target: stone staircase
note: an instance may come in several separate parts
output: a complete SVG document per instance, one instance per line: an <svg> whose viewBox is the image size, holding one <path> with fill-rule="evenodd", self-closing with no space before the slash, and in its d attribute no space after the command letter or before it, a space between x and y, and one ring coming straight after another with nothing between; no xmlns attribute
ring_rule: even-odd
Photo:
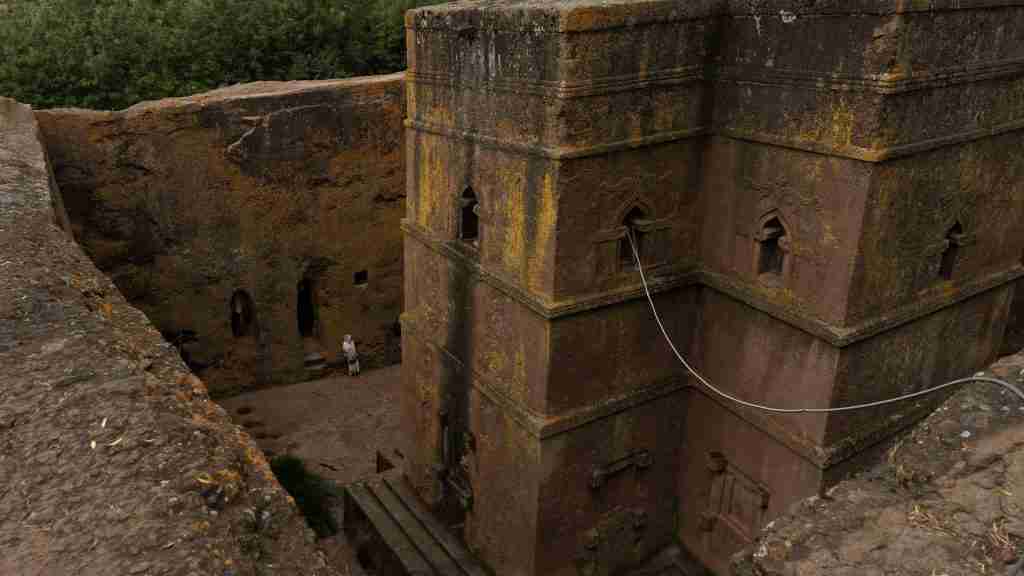
<svg viewBox="0 0 1024 576"><path fill-rule="evenodd" d="M376 576L492 576L489 572L446 527L433 517L397 470L390 470L371 480L352 484L345 488L344 530L361 566L368 574Z"/></svg>
<svg viewBox="0 0 1024 576"><path fill-rule="evenodd" d="M491 572L440 522L427 509L397 469L391 469L371 479L345 486L344 509L344 532L362 570L369 576L494 576ZM626 571L622 576L712 576L709 572L677 546L670 546L641 565Z"/></svg>
<svg viewBox="0 0 1024 576"><path fill-rule="evenodd" d="M324 356L318 351L311 351L306 353L304 360L304 366L308 378L320 378L327 374L329 366Z"/></svg>

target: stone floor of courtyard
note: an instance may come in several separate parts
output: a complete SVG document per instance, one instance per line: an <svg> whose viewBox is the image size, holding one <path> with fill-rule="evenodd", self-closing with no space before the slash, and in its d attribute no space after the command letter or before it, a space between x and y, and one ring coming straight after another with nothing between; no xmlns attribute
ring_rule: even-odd
<svg viewBox="0 0 1024 576"><path fill-rule="evenodd" d="M400 365L366 371L354 378L339 373L327 378L254 391L218 401L240 427L244 427L270 459L282 455L290 455L301 459L309 471L341 486L376 475L378 450L395 464L401 455L394 453L399 439L399 413ZM365 575L341 530L337 534L320 540L319 545L333 567L343 574ZM331 506L339 526L342 520L342 504L340 499Z"/></svg>
<svg viewBox="0 0 1024 576"><path fill-rule="evenodd" d="M219 400L235 421L250 433L269 458L286 454L300 458L311 472L342 485L372 476L376 471L378 450L393 462L400 457L394 452L399 443L399 411L400 365L367 371L355 377L336 375L324 379L259 390Z"/></svg>
<svg viewBox="0 0 1024 576"><path fill-rule="evenodd" d="M1011 481L1013 456L1020 447L1024 407L1006 391L984 384L965 387L900 441L879 464L833 490L831 495L842 500L846 493L878 496L867 509L857 504L846 510L831 498L798 505L799 514L774 521L762 542L773 554L757 559L763 569L779 548L778 539L803 539L820 554L803 562L816 564L813 569L842 571L845 548L870 544L880 536L864 530L863 514L870 516L890 510L887 530L898 529L912 536L914 545L873 546L875 551L844 566L872 566L884 573L886 563L879 550L893 549L900 557L909 552L922 563L954 575L1000 571L1003 562L1016 561L1021 535L1019 510L1012 505L996 514L981 514L988 508L999 509L998 498L1019 502L1014 494L1024 489ZM269 456L289 454L304 460L308 469L341 485L365 479L377 474L377 451L396 461L395 447L399 445L399 412L400 366L362 373L359 377L340 376L252 392L220 401L237 423L247 429ZM320 541L320 546L341 573L363 574L342 533ZM986 373L1020 383L1024 374L1024 352L1000 359ZM950 499L947 492L958 485L969 493L968 503ZM992 490L992 482L975 482L981 473L998 476L1000 490ZM975 516L984 516L975 536L967 525ZM936 553L963 548L958 560ZM988 444L999 445L993 458L971 464L994 449ZM775 559L775 564L788 565L801 563L789 557ZM945 524L956 520L966 528L959 530ZM943 525L922 525L919 516Z"/></svg>

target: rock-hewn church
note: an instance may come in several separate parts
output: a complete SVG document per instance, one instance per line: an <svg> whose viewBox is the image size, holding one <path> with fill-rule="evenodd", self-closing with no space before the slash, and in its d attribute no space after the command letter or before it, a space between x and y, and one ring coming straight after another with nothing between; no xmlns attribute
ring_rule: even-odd
<svg viewBox="0 0 1024 576"><path fill-rule="evenodd" d="M633 234L667 331L684 354L714 383L745 400L783 407L834 407L887 398L958 377L992 359L998 348L1024 249L1024 6L1010 0L913 2L900 0L740 1L525 1L456 3L409 12L407 96L403 416L408 444L404 472L416 491L496 575L620 574L673 544L720 574L727 570L728 557L791 504L832 484L883 441L918 419L940 399L837 414L773 414L724 401L697 384L676 360L651 317L626 235Z"/></svg>

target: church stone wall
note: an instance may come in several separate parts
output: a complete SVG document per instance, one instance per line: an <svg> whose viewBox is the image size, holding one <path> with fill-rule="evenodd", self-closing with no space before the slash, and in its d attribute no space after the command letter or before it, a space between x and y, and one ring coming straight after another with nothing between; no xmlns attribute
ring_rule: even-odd
<svg viewBox="0 0 1024 576"><path fill-rule="evenodd" d="M661 342L630 259L627 229L637 236L655 300L677 345L721 388L745 399L781 407L836 407L910 392L981 367L997 353L1024 244L1015 150L1020 131L1020 2L736 1L460 2L409 13L409 212L405 221L407 273L445 269L448 281L429 294L407 279L406 335L421 334L432 354L468 371L406 371L406 387L426 397L485 395L527 441L498 452L525 451L515 479L540 491L516 494L518 504L537 496L536 517L519 523L493 522L472 506L462 508L462 535L507 574L612 574L635 565L673 536L707 566L724 574L728 554L749 542L764 523L792 502L826 487L874 445L916 421L942 398L856 414L779 414L737 406L695 385ZM440 510L467 484L477 501L497 501L515 492L514 482L487 468L508 458L481 460L473 448L439 459L436 444L409 467L412 476L460 479L420 493ZM460 237L461 193L478 191L480 235L470 242ZM498 543L515 531L536 529L536 540L521 562L503 557ZM481 316L475 294L495 291L507 298L500 314ZM479 439L480 417L469 411L458 437ZM427 326L435 312L446 319L443 333Z"/></svg>
<svg viewBox="0 0 1024 576"><path fill-rule="evenodd" d="M854 302L849 314L851 322L863 322L877 315L903 307L956 300L1006 281L1007 274L1020 274L1023 207L1018 200L1024 193L1024 170L1015 159L1024 143L1024 134L1015 131L984 139L944 147L892 160L878 166L864 216L864 234L851 291ZM946 235L959 223L963 236L957 247L956 264L948 280L941 278L942 257L948 246Z"/></svg>
<svg viewBox="0 0 1024 576"><path fill-rule="evenodd" d="M722 281L774 304L834 324L843 323L858 248L864 200L871 181L871 167L862 162L738 139L714 136L709 139L702 197L703 221L701 241L702 263L706 271ZM759 246L763 225L775 217L786 229L785 259L777 281L759 281Z"/></svg>
<svg viewBox="0 0 1024 576"><path fill-rule="evenodd" d="M991 361L999 349L1014 279L1021 274L1019 163L1012 155L1020 137L1019 64L1014 40L1022 8L1009 1L982 6L823 6L801 9L781 1L778 5L738 7L722 19L713 128L705 163L704 214L705 295L698 341L710 379L743 398L783 407L840 406L892 397L961 376ZM748 450L774 454L769 463L753 462L726 441L701 432L686 439L687 465L721 451L740 480L722 486L754 485L764 498L763 512L720 513L699 532L686 532L701 521L682 519L681 539L709 566L725 569L713 536L724 525L735 535L756 533L736 527L775 514L800 483L808 494L831 482L860 452L926 414L942 398L873 410L818 416L771 415L739 408L710 396L690 409L688 424L716 427L740 415L746 427L762 431L738 443ZM777 275L763 275L758 260L764 241L758 228L774 216L786 227L785 261ZM682 501L698 505L715 499L715 479L683 481ZM809 466L820 468L822 475L792 472ZM1000 33L985 28L998 18Z"/></svg>

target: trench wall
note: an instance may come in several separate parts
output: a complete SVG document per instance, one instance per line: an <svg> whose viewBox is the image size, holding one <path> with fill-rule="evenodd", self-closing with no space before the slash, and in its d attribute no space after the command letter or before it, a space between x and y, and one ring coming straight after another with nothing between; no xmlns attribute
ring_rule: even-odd
<svg viewBox="0 0 1024 576"><path fill-rule="evenodd" d="M295 381L320 375L340 363L340 344L345 333L354 335L365 367L400 362L399 314L401 309L402 254L400 224L405 198L402 136L404 111L402 74L334 81L253 83L189 97L144 103L113 113L60 108L36 112L76 239L131 303L144 312L168 341L178 344L190 366L207 382L213 394L229 394L254 386Z"/></svg>
<svg viewBox="0 0 1024 576"><path fill-rule="evenodd" d="M31 108L0 97L0 550L0 575L201 574L256 574L272 563L276 574L328 575L337 573L327 567L292 499L280 488L260 450L209 397L203 383L190 374L177 353L92 262L66 231L67 224Z"/></svg>

